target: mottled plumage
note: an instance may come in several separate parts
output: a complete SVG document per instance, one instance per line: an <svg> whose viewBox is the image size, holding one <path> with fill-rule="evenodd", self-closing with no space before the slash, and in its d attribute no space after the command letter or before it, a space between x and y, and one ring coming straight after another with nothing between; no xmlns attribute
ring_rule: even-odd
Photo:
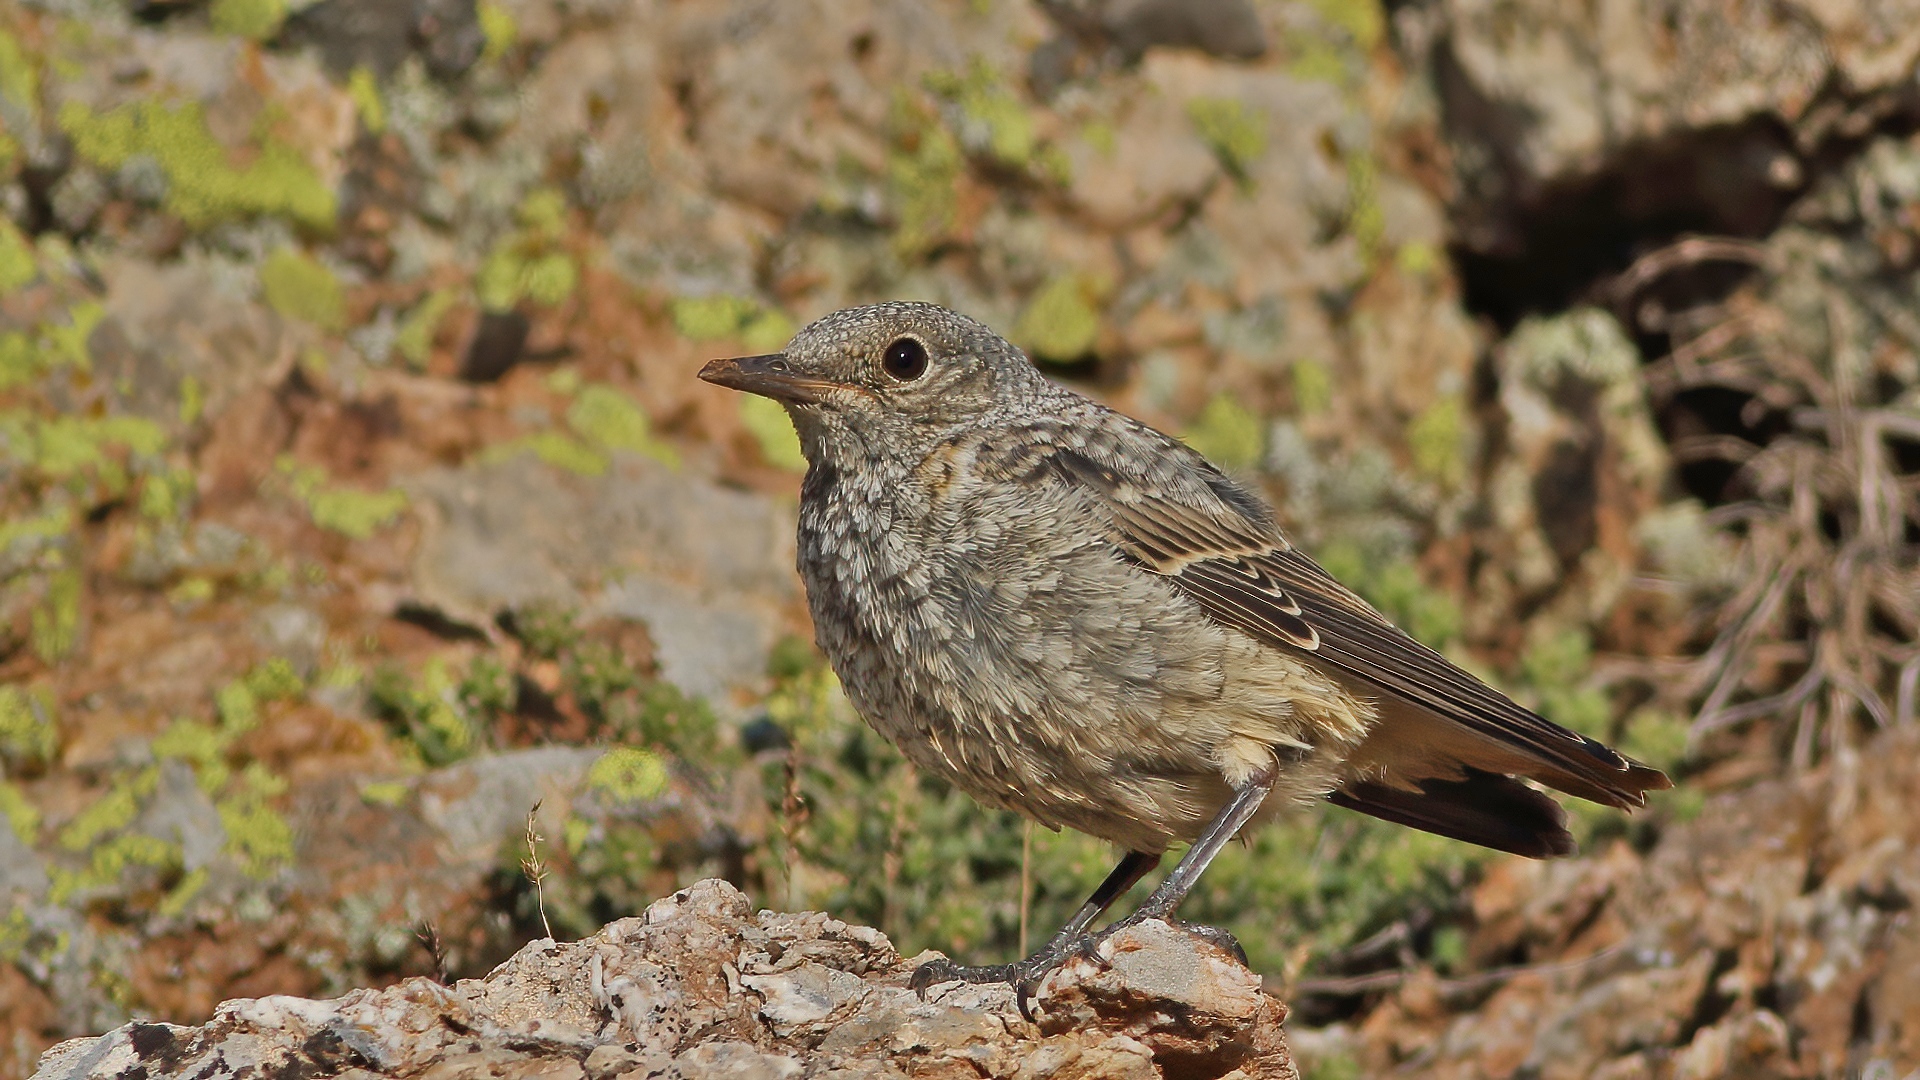
<svg viewBox="0 0 1920 1080"><path fill-rule="evenodd" d="M1666 777L1532 714L1404 634L1285 540L1262 502L1181 443L1045 379L1018 350L976 322L930 304L892 303L838 312L804 328L781 354L710 363L702 378L783 401L811 466L802 487L798 559L819 641L860 713L918 765L988 804L1114 841L1132 854L1053 944L1025 964L1003 969L942 969L960 977L1031 977L1173 843L1200 840L1142 912L1166 915L1212 855L1241 825L1320 798L1440 834L1537 857L1572 850L1561 809L1519 776L1613 806L1634 807Z"/></svg>

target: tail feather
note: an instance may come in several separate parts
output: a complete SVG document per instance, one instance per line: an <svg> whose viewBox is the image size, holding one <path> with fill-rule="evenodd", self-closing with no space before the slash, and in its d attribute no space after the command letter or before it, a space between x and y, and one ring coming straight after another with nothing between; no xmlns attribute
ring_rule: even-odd
<svg viewBox="0 0 1920 1080"><path fill-rule="evenodd" d="M1527 780L1598 803L1628 809L1644 805L1646 791L1670 786L1670 781L1659 771L1626 758L1592 740L1577 740L1585 754L1533 752L1528 743L1499 740L1406 702L1386 697L1379 701L1379 718L1363 743L1347 760L1344 780L1329 797L1332 802L1379 818L1496 849L1539 858L1572 853L1574 846L1560 806L1545 793L1528 786ZM1566 731L1569 743L1579 738Z"/></svg>
<svg viewBox="0 0 1920 1080"><path fill-rule="evenodd" d="M1328 801L1378 818L1482 846L1534 858L1570 855L1577 847L1567 828L1565 812L1553 799L1513 777L1467 768L1463 779L1421 779L1414 790L1397 788L1375 780L1352 780L1328 795Z"/></svg>

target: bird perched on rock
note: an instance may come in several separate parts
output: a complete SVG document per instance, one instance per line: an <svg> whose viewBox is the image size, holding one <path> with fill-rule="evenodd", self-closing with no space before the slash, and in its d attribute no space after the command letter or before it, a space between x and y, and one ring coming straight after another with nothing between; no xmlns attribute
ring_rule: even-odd
<svg viewBox="0 0 1920 1080"><path fill-rule="evenodd" d="M947 979L1029 981L1092 942L1087 928L1180 841L1193 845L1126 923L1169 916L1214 856L1244 827L1318 799L1441 835L1537 858L1571 853L1562 807L1523 779L1613 807L1636 808L1666 776L1528 711L1404 633L1284 539L1264 502L1178 441L1047 380L1018 349L975 321L932 304L896 302L840 311L806 326L781 353L709 362L701 379L778 400L790 414L809 465L801 490L798 560L819 642L860 714L914 763L988 805L1110 840L1127 852L1113 872L1046 947L1018 964L975 968L939 962L916 971L916 986Z"/></svg>

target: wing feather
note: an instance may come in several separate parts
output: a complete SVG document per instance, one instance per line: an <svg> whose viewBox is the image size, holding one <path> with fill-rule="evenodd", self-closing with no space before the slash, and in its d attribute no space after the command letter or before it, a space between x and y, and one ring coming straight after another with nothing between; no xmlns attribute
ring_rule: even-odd
<svg viewBox="0 0 1920 1080"><path fill-rule="evenodd" d="M1098 494L1114 531L1112 539L1128 559L1166 578L1216 620L1278 646L1310 654L1370 686L1511 749L1533 764L1527 774L1570 794L1619 807L1642 806L1645 790L1670 786L1664 774L1625 758L1606 746L1540 717L1411 637L1287 542L1271 523L1248 518L1244 500L1228 501L1216 493L1231 482L1214 472L1204 489L1214 497L1177 501L1153 494L1155 485L1134 482L1079 452L1063 449L1054 454L1054 472ZM1195 456L1196 467L1213 471Z"/></svg>

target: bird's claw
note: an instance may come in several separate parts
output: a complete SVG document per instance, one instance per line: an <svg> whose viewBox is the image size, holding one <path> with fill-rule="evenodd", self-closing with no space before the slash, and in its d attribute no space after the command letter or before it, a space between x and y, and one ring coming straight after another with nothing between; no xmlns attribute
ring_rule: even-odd
<svg viewBox="0 0 1920 1080"><path fill-rule="evenodd" d="M1120 924L1097 933L1083 933L1016 963L1004 965L976 966L958 965L944 958L930 960L917 967L910 978L910 986L923 1001L930 988L944 982L963 982L972 984L1007 983L1015 990L1017 1004L1022 1016L1031 1022L1034 1018L1030 1005L1033 996L1048 975L1073 958L1083 959L1103 971L1111 968L1111 961L1100 952L1099 946Z"/></svg>
<svg viewBox="0 0 1920 1080"><path fill-rule="evenodd" d="M978 966L958 965L944 958L937 958L926 962L917 967L910 978L909 986L921 1000L925 1000L931 987L946 982L962 982L972 984L981 984L999 982L1012 983L1023 977L1021 964Z"/></svg>

